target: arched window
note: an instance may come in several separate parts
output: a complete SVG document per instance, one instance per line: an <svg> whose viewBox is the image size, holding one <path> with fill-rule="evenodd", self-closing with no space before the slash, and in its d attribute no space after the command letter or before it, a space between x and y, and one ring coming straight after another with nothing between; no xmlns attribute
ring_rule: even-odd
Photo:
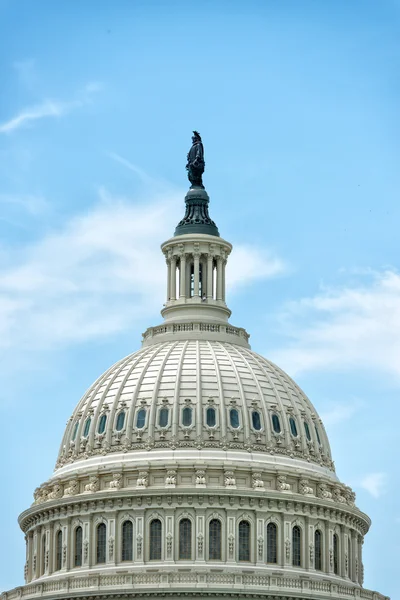
<svg viewBox="0 0 400 600"><path fill-rule="evenodd" d="M75 529L74 544L74 553L75 551L74 560L74 567L78 567L82 566L82 554L83 534L82 527L80 526Z"/></svg>
<svg viewBox="0 0 400 600"><path fill-rule="evenodd" d="M301 530L299 526L294 526L292 532L292 562L293 566L301 567Z"/></svg>
<svg viewBox="0 0 400 600"><path fill-rule="evenodd" d="M289 421L291 433L294 436L292 437L297 437L298 435L297 427L295 419L292 417L290 417Z"/></svg>
<svg viewBox="0 0 400 600"><path fill-rule="evenodd" d="M150 545L149 560L161 560L162 548L162 525L160 519L153 519L150 523Z"/></svg>
<svg viewBox="0 0 400 600"><path fill-rule="evenodd" d="M62 530L57 531L56 540L56 551L55 570L57 571L61 570L62 564Z"/></svg>
<svg viewBox="0 0 400 600"><path fill-rule="evenodd" d="M277 527L275 523L270 522L267 526L267 563L272 563L277 564Z"/></svg>
<svg viewBox="0 0 400 600"><path fill-rule="evenodd" d="M216 424L216 416L215 409L212 407L208 407L206 413L206 418L207 426L212 427L214 427Z"/></svg>
<svg viewBox="0 0 400 600"><path fill-rule="evenodd" d="M103 434L105 430L107 418L107 416L106 414L102 414L99 420L98 429L98 434Z"/></svg>
<svg viewBox="0 0 400 600"><path fill-rule="evenodd" d="M137 412L136 425L137 429L141 429L144 428L146 419L146 411L145 409L141 409Z"/></svg>
<svg viewBox="0 0 400 600"><path fill-rule="evenodd" d="M91 422L91 419L92 418L88 417L85 422L83 434L84 435L82 436L86 438L89 434Z"/></svg>
<svg viewBox="0 0 400 600"><path fill-rule="evenodd" d="M311 435L308 423L305 420L304 422L304 428L306 435L308 441L311 441Z"/></svg>
<svg viewBox="0 0 400 600"><path fill-rule="evenodd" d="M237 409L232 408L231 410L230 408L230 423L231 427L236 429L239 428L239 413Z"/></svg>
<svg viewBox="0 0 400 600"><path fill-rule="evenodd" d="M334 572L336 575L338 574L339 558L338 554L339 550L338 535L334 533L333 538L333 562Z"/></svg>
<svg viewBox="0 0 400 600"><path fill-rule="evenodd" d="M321 441L318 428L316 424L315 426L315 430L317 439L319 445L321 445Z"/></svg>
<svg viewBox="0 0 400 600"><path fill-rule="evenodd" d="M185 518L180 520L179 525L179 559L185 559L190 560L192 553L192 542L191 538L192 534L192 524L190 519Z"/></svg>
<svg viewBox="0 0 400 600"><path fill-rule="evenodd" d="M46 553L46 535L44 534L41 539L41 575L44 575L45 571Z"/></svg>
<svg viewBox="0 0 400 600"><path fill-rule="evenodd" d="M133 523L129 520L125 520L122 525L122 540L121 557L122 561L133 561Z"/></svg>
<svg viewBox="0 0 400 600"><path fill-rule="evenodd" d="M217 519L212 519L209 524L209 560L221 560L221 522Z"/></svg>
<svg viewBox="0 0 400 600"><path fill-rule="evenodd" d="M274 414L272 416L272 422L273 428L276 433L280 433L281 431L280 421L278 415Z"/></svg>
<svg viewBox="0 0 400 600"><path fill-rule="evenodd" d="M104 523L100 523L97 527L96 554L96 564L106 563L106 526Z"/></svg>
<svg viewBox="0 0 400 600"><path fill-rule="evenodd" d="M321 571L322 569L322 535L320 530L316 530L314 536L315 555L315 559L314 563L315 569Z"/></svg>
<svg viewBox="0 0 400 600"><path fill-rule="evenodd" d="M239 524L239 561L250 561L250 523L247 521L241 521Z"/></svg>
<svg viewBox="0 0 400 600"><path fill-rule="evenodd" d="M169 409L164 407L159 410L159 426L162 427L167 427L168 425L169 413Z"/></svg>
<svg viewBox="0 0 400 600"><path fill-rule="evenodd" d="M182 411L182 422L183 426L187 427L192 425L192 414L193 412L191 407L184 407Z"/></svg>
<svg viewBox="0 0 400 600"><path fill-rule="evenodd" d="M118 415L116 422L116 429L117 431L121 431L123 429L125 421L125 411L121 411Z"/></svg>
<svg viewBox="0 0 400 600"><path fill-rule="evenodd" d="M254 429L258 431L261 430L261 419L260 414L259 412L254 410L253 412L252 410L252 424Z"/></svg>
<svg viewBox="0 0 400 600"><path fill-rule="evenodd" d="M75 441L79 425L79 421L77 421L74 426L73 431L72 437L72 441Z"/></svg>

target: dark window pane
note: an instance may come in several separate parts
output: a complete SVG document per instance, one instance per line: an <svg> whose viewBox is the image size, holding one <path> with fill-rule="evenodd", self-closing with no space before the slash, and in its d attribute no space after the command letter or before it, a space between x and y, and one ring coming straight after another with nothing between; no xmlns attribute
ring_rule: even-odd
<svg viewBox="0 0 400 600"><path fill-rule="evenodd" d="M309 426L307 422L305 420L304 423L304 427L307 439L310 441L311 441L311 436Z"/></svg>
<svg viewBox="0 0 400 600"><path fill-rule="evenodd" d="M125 412L123 411L118 414L118 415L116 423L116 429L117 431L121 431L123 429L125 420Z"/></svg>
<svg viewBox="0 0 400 600"><path fill-rule="evenodd" d="M44 535L43 534L41 542L42 546L41 561L41 574L42 576L45 572L45 568L46 550L46 536Z"/></svg>
<svg viewBox="0 0 400 600"><path fill-rule="evenodd" d="M140 409L137 414L136 427L139 429L144 428L145 424L146 416L146 410L144 409Z"/></svg>
<svg viewBox="0 0 400 600"><path fill-rule="evenodd" d="M182 412L182 422L183 426L190 426L192 423L192 408L188 407L185 407Z"/></svg>
<svg viewBox="0 0 400 600"><path fill-rule="evenodd" d="M237 409L231 409L230 412L230 423L232 428L239 428L239 413Z"/></svg>
<svg viewBox="0 0 400 600"><path fill-rule="evenodd" d="M106 526L103 522L97 526L97 533L96 556L96 564L106 563Z"/></svg>
<svg viewBox="0 0 400 600"><path fill-rule="evenodd" d="M333 555L334 573L338 575L338 564L339 566L338 553L339 549L338 538L337 534L334 534L333 539Z"/></svg>
<svg viewBox="0 0 400 600"><path fill-rule="evenodd" d="M75 539L74 550L75 554L74 561L74 567L78 567L82 566L82 540L83 534L82 527L77 527L75 530Z"/></svg>
<svg viewBox="0 0 400 600"><path fill-rule="evenodd" d="M269 523L267 527L267 563L277 563L277 527L275 523Z"/></svg>
<svg viewBox="0 0 400 600"><path fill-rule="evenodd" d="M83 437L87 437L89 433L90 430L91 420L89 416L86 420L84 427Z"/></svg>
<svg viewBox="0 0 400 600"><path fill-rule="evenodd" d="M253 428L258 431L261 430L261 422L260 413L257 411L253 411L252 414L252 420Z"/></svg>
<svg viewBox="0 0 400 600"><path fill-rule="evenodd" d="M316 529L314 537L315 538L314 542L315 550L315 569L318 570L322 570L322 535L320 531Z"/></svg>
<svg viewBox="0 0 400 600"><path fill-rule="evenodd" d="M316 436L318 441L318 445L319 443L321 446L320 434L319 436L319 431L316 425L315 424L315 428Z"/></svg>
<svg viewBox="0 0 400 600"><path fill-rule="evenodd" d="M294 437L297 437L298 435L296 423L293 417L290 417L289 421L291 432Z"/></svg>
<svg viewBox="0 0 400 600"><path fill-rule="evenodd" d="M275 414L272 415L272 420L273 428L276 433L280 433L281 431L280 421L278 416Z"/></svg>
<svg viewBox="0 0 400 600"><path fill-rule="evenodd" d="M159 426L162 427L167 427L168 424L169 410L168 408L161 408L159 412Z"/></svg>
<svg viewBox="0 0 400 600"><path fill-rule="evenodd" d="M132 521L128 520L123 523L122 528L122 550L121 555L122 561L133 561L133 526Z"/></svg>
<svg viewBox="0 0 400 600"><path fill-rule="evenodd" d="M294 526L292 532L292 562L293 566L301 567L301 531L298 526Z"/></svg>
<svg viewBox="0 0 400 600"><path fill-rule="evenodd" d="M79 421L77 421L74 426L72 437L72 441L75 441L79 425Z"/></svg>
<svg viewBox="0 0 400 600"><path fill-rule="evenodd" d="M207 407L206 415L207 425L210 427L214 427L216 424L216 420L215 409L211 407L209 407L208 409Z"/></svg>
<svg viewBox="0 0 400 600"><path fill-rule="evenodd" d="M182 519L179 523L179 559L184 559L191 560L191 549L192 543L191 538L192 522L188 519Z"/></svg>
<svg viewBox="0 0 400 600"><path fill-rule="evenodd" d="M61 569L62 565L62 532L61 530L57 532L56 541L56 561L55 570L57 571Z"/></svg>
<svg viewBox="0 0 400 600"><path fill-rule="evenodd" d="M162 537L162 527L160 519L153 519L150 524L150 549L149 556L150 560L161 560L162 542L161 535Z"/></svg>
<svg viewBox="0 0 400 600"><path fill-rule="evenodd" d="M250 561L250 526L249 522L245 521L241 521L239 524L239 561Z"/></svg>
<svg viewBox="0 0 400 600"><path fill-rule="evenodd" d="M351 580L352 577L352 550L350 536L348 539L348 575Z"/></svg>
<svg viewBox="0 0 400 600"><path fill-rule="evenodd" d="M104 433L106 425L107 417L104 413L100 418L99 420L98 429L98 433L100 434Z"/></svg>
<svg viewBox="0 0 400 600"><path fill-rule="evenodd" d="M209 524L209 560L221 560L221 522L217 519L212 519Z"/></svg>

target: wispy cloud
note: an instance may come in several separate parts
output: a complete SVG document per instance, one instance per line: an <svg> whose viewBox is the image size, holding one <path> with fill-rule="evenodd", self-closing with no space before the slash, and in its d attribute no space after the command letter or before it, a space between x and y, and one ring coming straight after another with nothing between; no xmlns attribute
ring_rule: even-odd
<svg viewBox="0 0 400 600"><path fill-rule="evenodd" d="M9 134L26 125L32 122L46 118L63 116L73 110L91 102L93 94L101 90L103 85L99 82L89 82L85 87L76 94L75 98L69 101L56 100L52 99L46 99L34 106L23 109L15 116L0 125L0 133Z"/></svg>
<svg viewBox="0 0 400 600"><path fill-rule="evenodd" d="M374 498L378 498L384 494L385 492L387 477L386 473L380 472L368 473L360 482L361 487L370 493Z"/></svg>
<svg viewBox="0 0 400 600"><path fill-rule="evenodd" d="M324 422L325 426L333 426L346 421L352 418L362 406L364 404L359 401L355 401L350 403L336 403L329 408L320 414L323 422Z"/></svg>
<svg viewBox="0 0 400 600"><path fill-rule="evenodd" d="M28 213L33 216L37 216L48 210L49 204L43 196L30 194L0 194L0 204L4 204L14 206L21 208Z"/></svg>
<svg viewBox="0 0 400 600"><path fill-rule="evenodd" d="M400 352L400 274L393 270L387 270L380 272L370 272L359 278L357 283L344 287L322 289L316 296L299 300L287 305L281 317L282 330L289 340L288 345L273 354L273 358L293 374L304 371L323 369L373 369L383 371L400 377L400 363L398 359Z"/></svg>
<svg viewBox="0 0 400 600"><path fill-rule="evenodd" d="M255 246L239 244L236 245L227 265L227 287L229 290L247 285L251 281L255 281L273 277L284 274L288 269L286 263L267 249Z"/></svg>

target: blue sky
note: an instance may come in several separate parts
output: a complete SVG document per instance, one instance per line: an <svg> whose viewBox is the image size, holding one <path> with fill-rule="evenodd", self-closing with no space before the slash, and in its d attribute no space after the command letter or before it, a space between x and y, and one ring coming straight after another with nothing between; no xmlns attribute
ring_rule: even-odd
<svg viewBox="0 0 400 600"><path fill-rule="evenodd" d="M145 327L160 322L159 310L164 300L165 264L158 245L171 235L183 212L183 197L188 186L184 166L192 129L201 131L206 151L205 183L211 198L211 213L223 236L235 245L229 268L231 322L249 330L253 349L280 364L304 389L326 422L339 477L356 490L358 505L374 522L364 544L365 586L397 598L400 590L393 557L399 554L400 512L394 501L400 487L398 472L398 399L400 388L399 158L400 44L400 3L396 0L266 0L185 2L180 0L159 1L67 2L0 0L0 416L3 426L0 447L3 487L0 503L3 536L9 543L1 547L0 589L11 588L23 582L24 542L16 516L31 503L33 489L51 475L65 423L85 389L112 363L138 348Z"/></svg>

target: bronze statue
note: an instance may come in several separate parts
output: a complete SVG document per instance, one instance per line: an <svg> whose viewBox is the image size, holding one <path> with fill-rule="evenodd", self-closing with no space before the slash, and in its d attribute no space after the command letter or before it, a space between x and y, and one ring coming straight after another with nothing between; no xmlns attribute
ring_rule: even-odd
<svg viewBox="0 0 400 600"><path fill-rule="evenodd" d="M199 187L204 188L202 180L202 176L205 167L204 156L204 149L200 135L197 131L193 131L192 142L192 146L189 151L187 157L187 163L186 168L188 172L188 178L193 187Z"/></svg>

